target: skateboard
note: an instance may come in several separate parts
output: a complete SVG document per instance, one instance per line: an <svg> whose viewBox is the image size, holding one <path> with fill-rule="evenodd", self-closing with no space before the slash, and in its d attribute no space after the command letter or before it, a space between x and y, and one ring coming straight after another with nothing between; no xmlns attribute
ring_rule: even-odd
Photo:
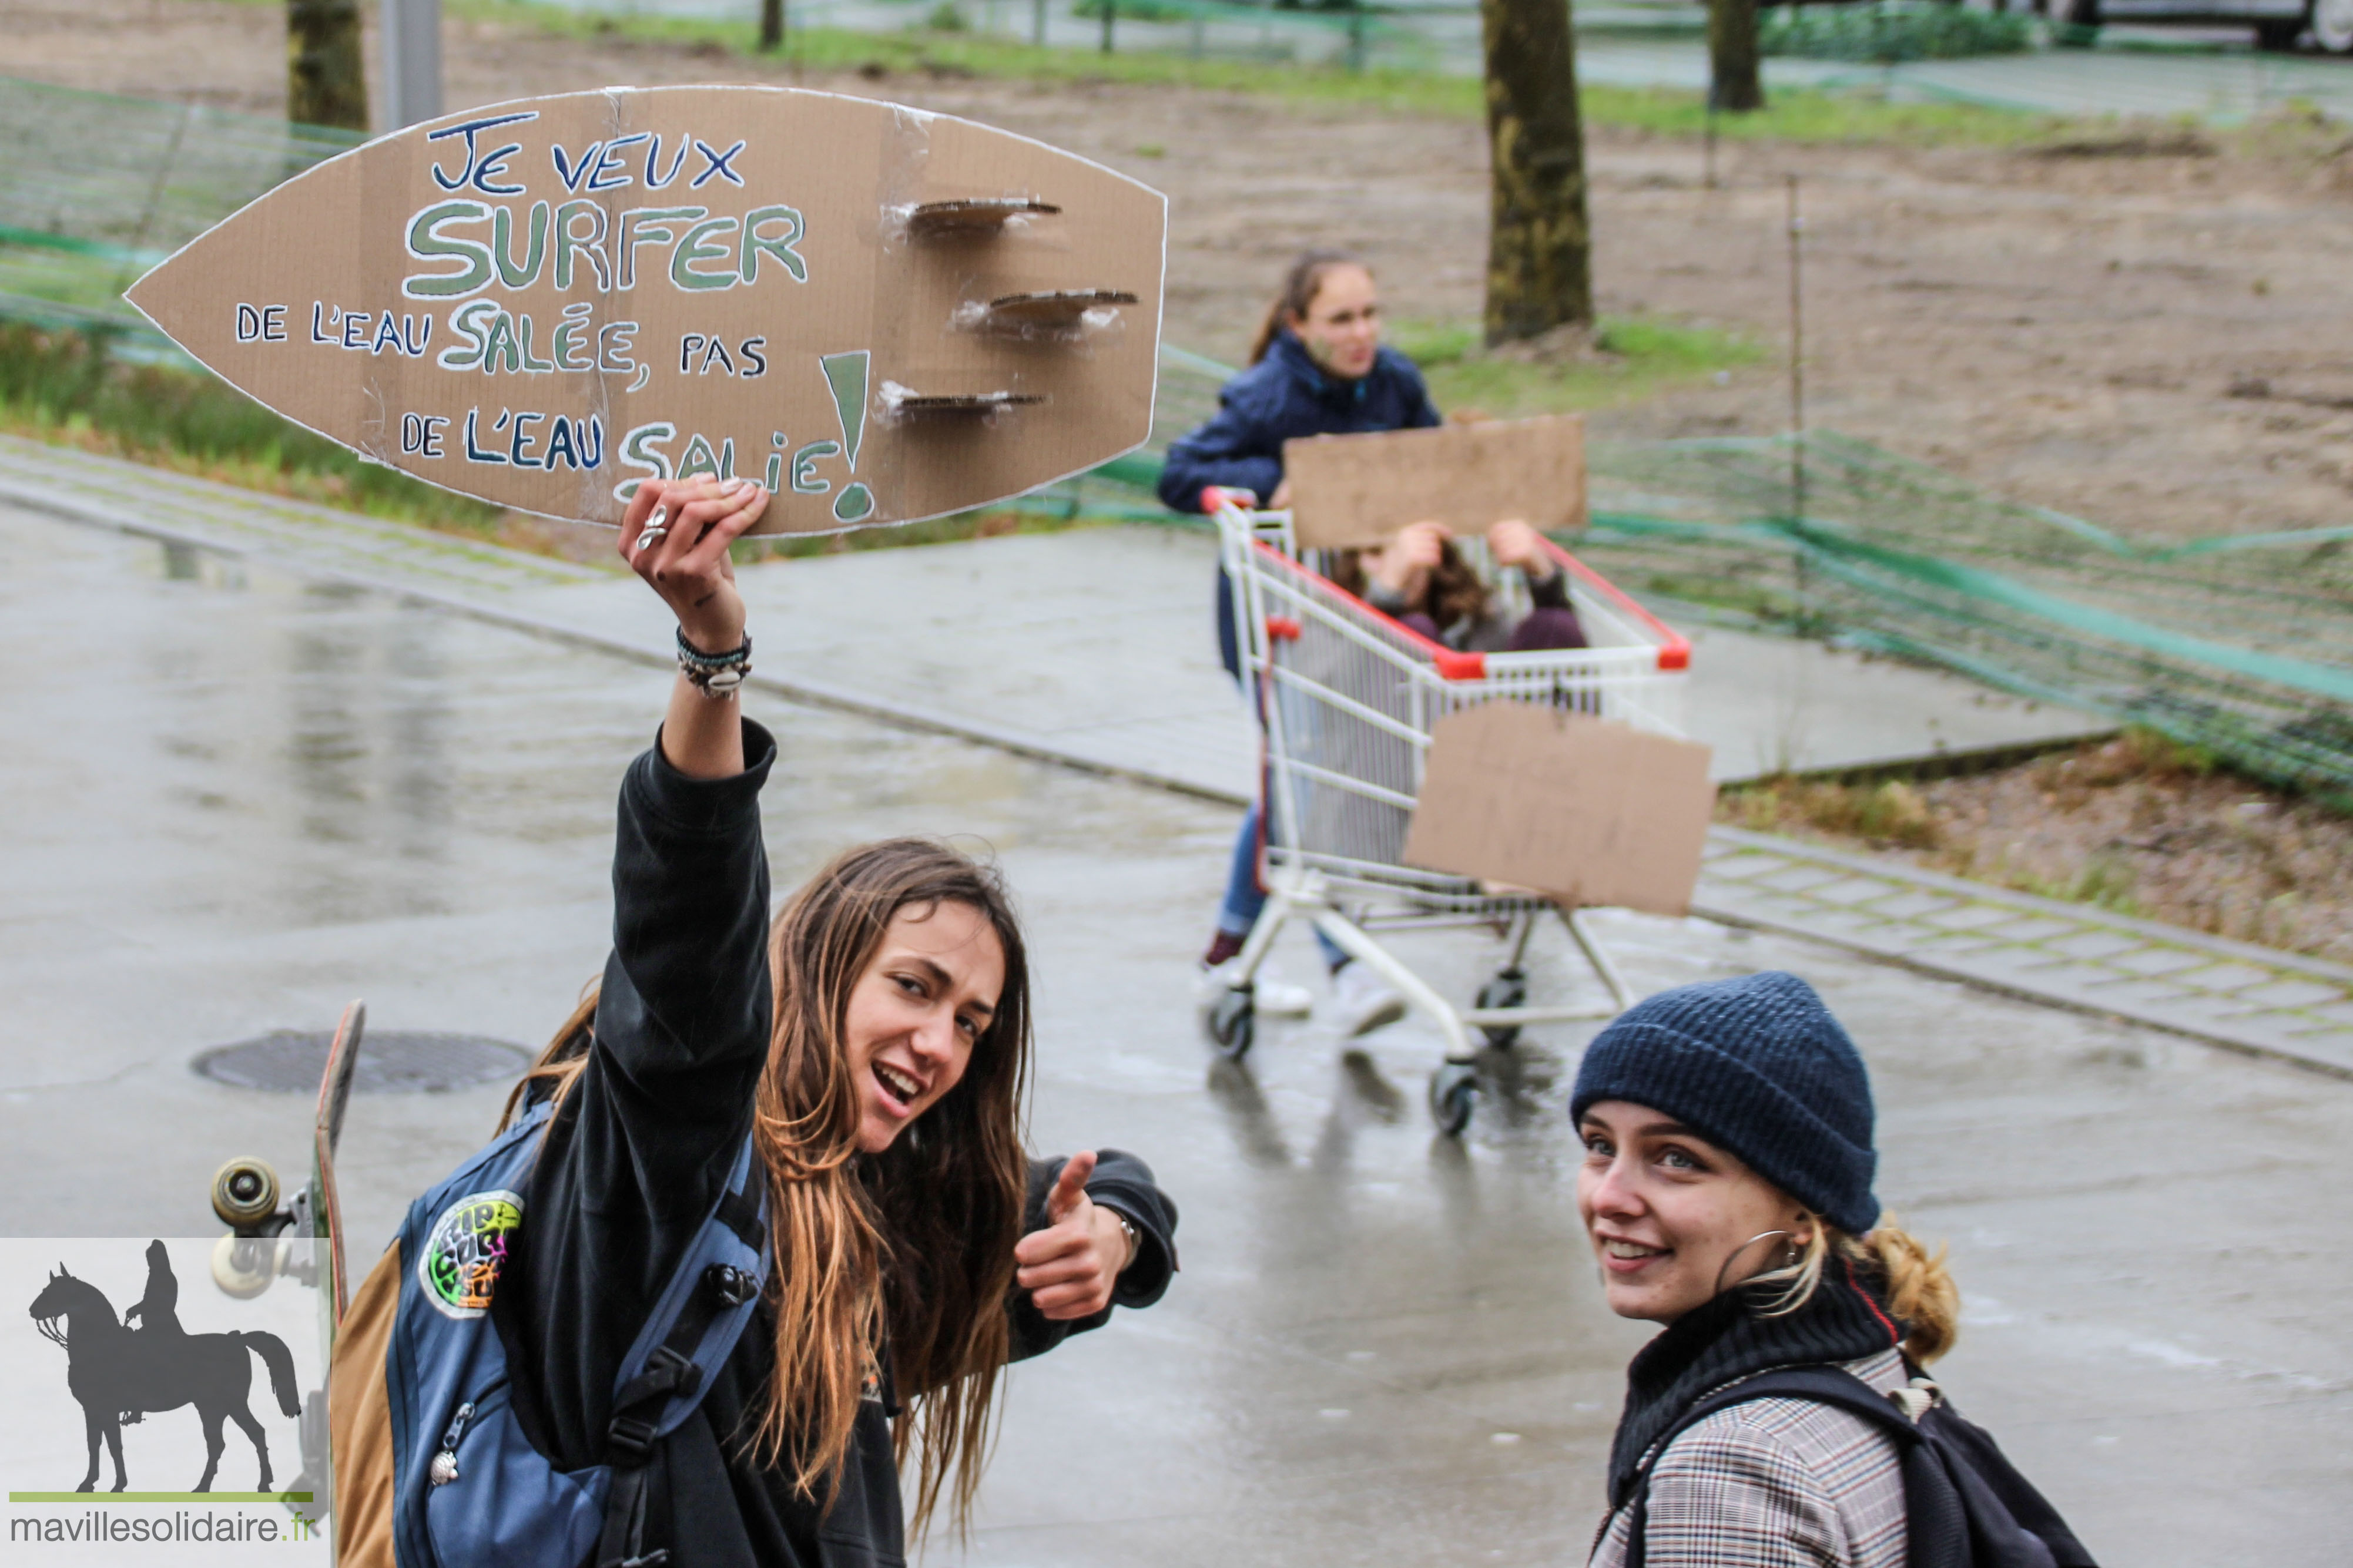
<svg viewBox="0 0 2353 1568"><path fill-rule="evenodd" d="M344 1007L331 1044L318 1095L312 1126L311 1180L281 1208L280 1178L268 1162L249 1155L230 1160L215 1174L212 1189L213 1208L231 1232L216 1245L211 1268L217 1287L238 1300L259 1295L281 1275L318 1290L322 1386L306 1394L300 1422L302 1470L287 1490L311 1494L309 1502L289 1501L289 1508L314 1524L329 1513L333 1489L324 1381L350 1298L334 1162L365 1024L365 1004L356 999ZM310 1245L292 1248L280 1244L289 1235Z"/></svg>

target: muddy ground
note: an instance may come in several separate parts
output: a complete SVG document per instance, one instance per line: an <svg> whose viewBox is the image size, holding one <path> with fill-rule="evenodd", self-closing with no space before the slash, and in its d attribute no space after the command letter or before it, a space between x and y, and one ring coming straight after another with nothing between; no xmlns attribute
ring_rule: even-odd
<svg viewBox="0 0 2353 1568"><path fill-rule="evenodd" d="M1703 190L1695 143L1597 131L1590 149L1600 307L1732 325L1779 351L1786 340L1785 174L1803 180L1810 400L1813 420L1964 474L2000 491L2149 538L2335 524L2353 514L2353 195L2336 132L2316 129L2213 147L2179 132L2092 139L2098 152L1725 144L1722 190ZM996 122L1096 157L1166 190L1172 197L1169 339L1218 358L1236 359L1284 260L1308 243L1347 245L1377 259L1394 314L1472 319L1479 309L1485 221L1484 138L1476 122L1287 105L1188 89L811 74L806 84L886 97ZM282 10L218 0L0 0L6 72L88 88L269 113L283 111ZM790 68L692 47L550 37L517 25L452 21L447 43L448 106L616 83L791 79ZM1637 437L1774 431L1786 417L1782 372L1770 363L1599 416L1601 432Z"/></svg>

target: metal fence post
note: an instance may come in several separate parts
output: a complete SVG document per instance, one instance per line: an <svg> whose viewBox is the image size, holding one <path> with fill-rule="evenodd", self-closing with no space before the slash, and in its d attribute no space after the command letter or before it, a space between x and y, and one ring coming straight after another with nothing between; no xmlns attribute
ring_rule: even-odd
<svg viewBox="0 0 2353 1568"><path fill-rule="evenodd" d="M442 71L440 44L441 0L381 0L385 131L391 131L438 117L442 111Z"/></svg>

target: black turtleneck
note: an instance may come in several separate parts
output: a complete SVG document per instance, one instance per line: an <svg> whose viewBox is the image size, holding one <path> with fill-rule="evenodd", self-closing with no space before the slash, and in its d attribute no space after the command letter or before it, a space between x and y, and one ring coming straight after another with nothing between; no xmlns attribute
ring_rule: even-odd
<svg viewBox="0 0 2353 1568"><path fill-rule="evenodd" d="M1859 1359L1897 1347L1902 1331L1878 1295L1834 1250L1824 1267L1820 1282L1805 1305L1783 1316L1764 1316L1780 1294L1777 1285L1736 1287L1676 1321L1639 1352L1630 1365L1627 1401L1613 1441L1608 1486L1613 1511L1631 1496L1650 1448L1698 1398L1725 1384L1769 1369L1791 1365L1837 1363Z"/></svg>

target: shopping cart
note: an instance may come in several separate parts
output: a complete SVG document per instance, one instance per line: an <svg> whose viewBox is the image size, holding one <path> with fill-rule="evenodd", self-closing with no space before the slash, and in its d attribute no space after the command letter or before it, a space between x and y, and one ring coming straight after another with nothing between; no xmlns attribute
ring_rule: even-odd
<svg viewBox="0 0 2353 1568"><path fill-rule="evenodd" d="M1247 492L1211 490L1205 499L1220 529L1222 561L1233 586L1245 676L1264 723L1264 879L1270 896L1234 966L1231 984L1204 1013L1211 1040L1229 1059L1241 1059L1255 1039L1253 976L1285 924L1303 916L1355 961L1368 965L1444 1032L1448 1048L1428 1090L1433 1119L1451 1136L1469 1122L1476 1087L1472 1029L1494 1048L1509 1048L1525 1025L1615 1016L1633 998L1580 910L1535 895L1404 865L1403 851L1434 723L1450 712L1496 700L1527 700L1679 735L1690 644L1576 557L1551 545L1589 646L1580 650L1461 654L1419 636L1327 580L1328 552L1298 549L1288 512L1258 511ZM1480 926L1498 931L1507 951L1469 1008L1456 1008L1372 936L1379 931ZM1606 1005L1546 1005L1531 1004L1523 963L1536 924L1548 912L1558 915L1609 997ZM1526 608L1518 573L1495 573L1481 541L1456 543L1505 603Z"/></svg>

